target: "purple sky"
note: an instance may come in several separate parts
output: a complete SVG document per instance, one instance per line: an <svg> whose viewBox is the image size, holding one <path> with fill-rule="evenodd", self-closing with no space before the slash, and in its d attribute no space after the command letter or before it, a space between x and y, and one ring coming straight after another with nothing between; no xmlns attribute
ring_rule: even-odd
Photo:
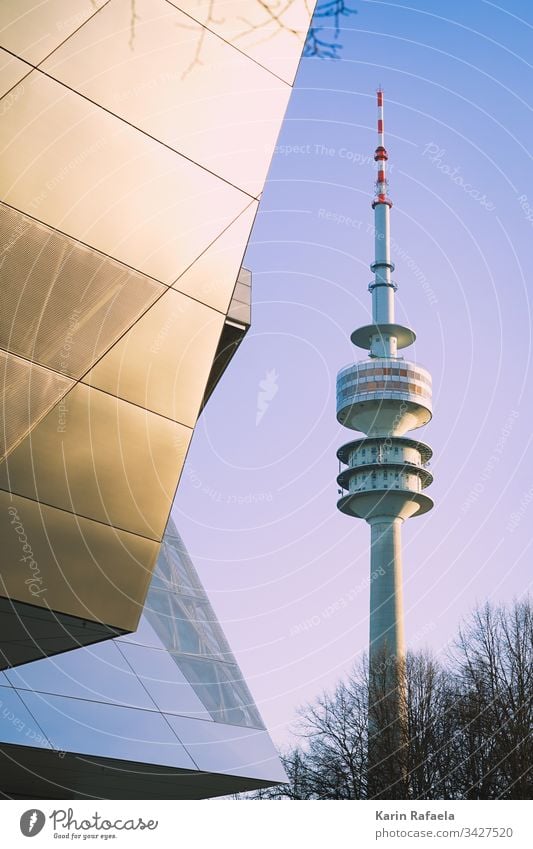
<svg viewBox="0 0 533 849"><path fill-rule="evenodd" d="M359 14L344 21L341 61L302 60L245 262L253 272L253 327L199 421L174 508L175 518L275 742L287 743L297 708L344 675L368 643L369 526L336 511L336 448L356 434L337 425L335 414L336 371L352 360L366 357L348 341L351 330L369 320L373 168L376 86L383 85L389 170L398 319L417 331L417 343L403 354L432 371L434 390L434 420L415 434L433 446L434 511L403 526L405 614L407 645L441 652L475 602L509 600L526 592L531 582L531 526L533 522L533 467L531 462L530 283L533 236L533 191L530 147L532 71L529 62L533 20L530 3L507 0L503 6L481 0L401 4L353 0Z"/></svg>

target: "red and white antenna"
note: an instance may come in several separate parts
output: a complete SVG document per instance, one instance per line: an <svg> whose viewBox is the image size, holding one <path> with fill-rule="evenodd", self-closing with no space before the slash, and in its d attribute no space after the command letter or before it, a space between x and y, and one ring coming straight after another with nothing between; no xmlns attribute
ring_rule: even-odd
<svg viewBox="0 0 533 849"><path fill-rule="evenodd" d="M387 195L388 184L386 176L386 163L388 159L388 155L384 143L384 102L383 91L380 87L377 91L377 100L378 116L377 121L378 141L378 145L375 151L374 158L377 164L376 196L373 205L374 207L376 203L384 203L391 207L392 203Z"/></svg>
<svg viewBox="0 0 533 849"><path fill-rule="evenodd" d="M383 101L383 92L381 88L377 90L378 121L378 143L380 147L384 147L384 124Z"/></svg>
<svg viewBox="0 0 533 849"><path fill-rule="evenodd" d="M431 419L431 377L427 371L398 353L412 344L416 338L413 330L395 321L395 283L392 279L394 264L391 259L390 219L391 203L387 195L386 165L388 157L384 141L383 91L377 90L378 122L378 144L374 157L377 164L376 194L373 199L375 258L370 267L375 279L368 286L372 299L372 321L352 331L351 340L356 346L369 352L371 360L353 361L339 371L337 378L337 421L358 434L338 450L337 457L344 467L336 479L342 494L336 506L345 515L366 520L371 527L371 562L369 672L371 681L378 673L386 688L387 726L382 722L384 697L370 686L368 704L368 771L370 794L380 790L377 765L402 747L405 736L405 710L407 686L405 672L404 616L402 602L401 551L401 528L405 519L423 514L432 508L434 502L423 491L433 480L425 466L431 455L431 448L407 435L409 431L424 425Z"/></svg>

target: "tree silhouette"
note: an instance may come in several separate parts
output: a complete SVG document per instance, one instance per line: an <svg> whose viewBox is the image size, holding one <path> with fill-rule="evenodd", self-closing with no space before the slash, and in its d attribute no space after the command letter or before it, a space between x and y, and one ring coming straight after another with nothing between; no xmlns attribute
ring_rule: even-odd
<svg viewBox="0 0 533 849"><path fill-rule="evenodd" d="M439 662L425 652L408 653L405 666L406 688L406 737L401 746L392 730L398 712L391 701L389 677L376 671L370 683L366 658L357 665L344 683L339 683L332 694L325 693L300 711L297 731L300 742L281 755L289 779L288 784L262 791L253 798L322 799L406 798L411 799L531 799L533 786L533 610L530 598L508 607L489 605L476 609L460 632L445 663ZM368 686L375 688L371 699L379 705L379 713L370 720L379 729L381 758L374 753L369 764Z"/></svg>

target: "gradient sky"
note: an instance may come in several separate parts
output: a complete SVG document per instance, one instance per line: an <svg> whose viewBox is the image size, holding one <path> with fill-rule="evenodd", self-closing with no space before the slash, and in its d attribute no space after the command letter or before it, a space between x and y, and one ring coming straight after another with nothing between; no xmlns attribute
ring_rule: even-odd
<svg viewBox="0 0 533 849"><path fill-rule="evenodd" d="M415 434L433 446L434 511L403 526L405 617L407 646L444 652L462 619L478 601L508 601L525 593L531 582L531 526L533 522L533 471L531 462L530 285L533 233L531 65L532 11L529 2L379 2L353 0L358 14L343 21L340 61L302 60L245 261L253 273L253 327L199 421L172 512L275 742L286 744L297 707L334 685L368 646L369 526L337 512L337 447L357 435L339 426L335 417L335 373L348 362L366 357L348 341L351 330L369 320L373 168L376 86L383 85L389 170L398 319L417 331L417 343L403 354L432 371L434 390L434 420ZM258 424L259 396L265 380L272 396Z"/></svg>

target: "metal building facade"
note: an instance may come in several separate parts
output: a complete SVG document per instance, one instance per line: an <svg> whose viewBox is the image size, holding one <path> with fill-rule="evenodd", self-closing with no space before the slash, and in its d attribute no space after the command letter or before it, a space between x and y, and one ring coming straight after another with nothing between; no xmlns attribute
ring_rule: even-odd
<svg viewBox="0 0 533 849"><path fill-rule="evenodd" d="M242 332L237 277L309 23L310 11L302 1L294 3L285 27L254 0L218 4L162 0L70 0L8 0L0 6L0 105L3 128L0 221L2 236L0 351L3 423L0 468L0 530L4 544L0 591L1 659L5 667L136 629L197 416L222 367L223 356L212 372L215 356L225 350L228 358Z"/></svg>
<svg viewBox="0 0 533 849"><path fill-rule="evenodd" d="M313 9L296 0L283 23L257 0L190 0L5 0L0 6L0 109L3 127L0 217L0 369L3 426L0 435L0 701L2 794L22 797L197 798L281 781L284 776L265 728L173 525L161 544L196 420L250 324L250 273L240 268ZM175 576L189 579L189 595Z"/></svg>

